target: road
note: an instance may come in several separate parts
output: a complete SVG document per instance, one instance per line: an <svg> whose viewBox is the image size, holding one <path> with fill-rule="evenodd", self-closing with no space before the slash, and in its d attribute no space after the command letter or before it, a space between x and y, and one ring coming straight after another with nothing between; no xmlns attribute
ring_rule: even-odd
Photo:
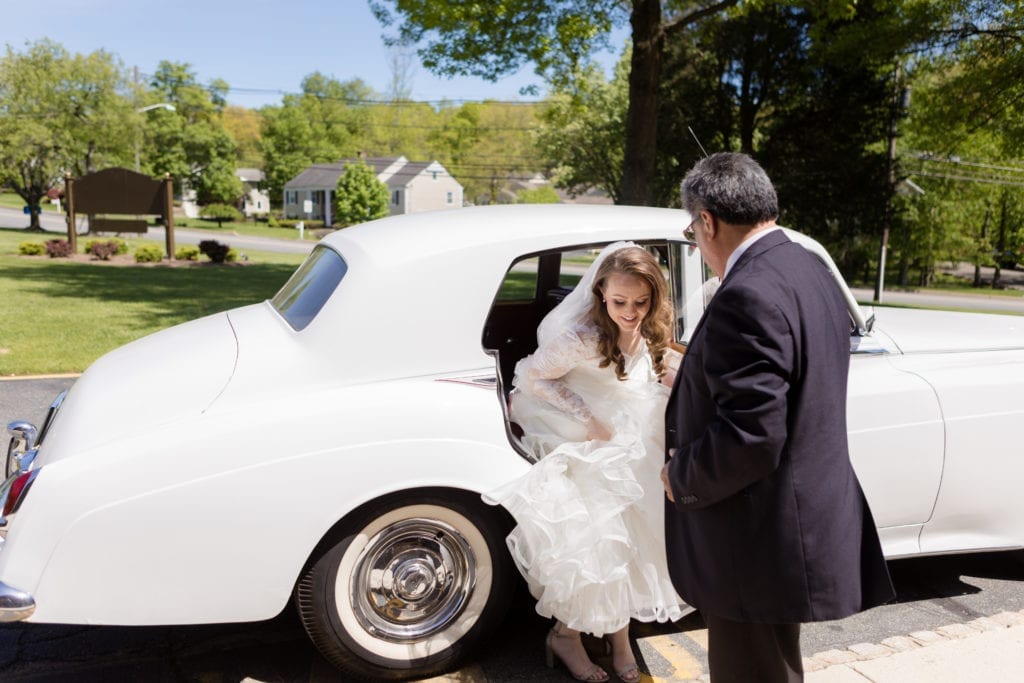
<svg viewBox="0 0 1024 683"><path fill-rule="evenodd" d="M1024 315L1024 297L1012 297L996 295L941 293L926 291L888 291L883 292L883 303L888 306L908 306L963 310L968 309L983 312L1009 313ZM852 288L851 291L862 306L871 306L873 299L873 290ZM1024 275L1024 272L1016 271L1017 274Z"/></svg>
<svg viewBox="0 0 1024 683"><path fill-rule="evenodd" d="M196 245L203 240L215 239L227 243L240 251L251 250L302 254L310 252L316 242L309 240L295 241L239 235L234 234L229 231L218 233L202 230L190 230L186 228L174 228L175 244L191 244ZM28 217L18 210L0 207L0 226L17 227L28 227ZM44 213L40 216L42 228L48 232L66 234L66 226L63 214ZM144 238L164 244L165 234L163 227L150 227ZM79 222L79 234L83 236L84 223Z"/></svg>
<svg viewBox="0 0 1024 683"><path fill-rule="evenodd" d="M0 624L0 680L38 683L68 680L84 683L117 680L148 681L262 681L277 683L342 681L311 646L290 608L273 620L258 623L163 627L67 626L36 624ZM861 643L878 643L892 637L1024 608L1024 552L1015 552L898 560L889 563L900 601L844 620L805 625L801 637L804 656ZM566 681L564 671L547 669L543 664L542 642L547 623L532 611L532 603L524 589L499 633L448 680L479 683L500 683L525 680L545 682ZM634 635L642 662L655 681L690 681L707 671L706 634L700 615L694 613L676 624L660 626L634 625ZM0 381L0 418L24 417L40 423L54 394L74 384L74 377Z"/></svg>

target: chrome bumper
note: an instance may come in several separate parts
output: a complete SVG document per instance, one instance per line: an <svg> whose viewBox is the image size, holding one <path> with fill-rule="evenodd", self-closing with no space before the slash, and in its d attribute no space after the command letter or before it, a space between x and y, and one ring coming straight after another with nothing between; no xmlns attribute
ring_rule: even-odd
<svg viewBox="0 0 1024 683"><path fill-rule="evenodd" d="M0 622L13 622L25 620L32 615L35 609L34 599L28 594L0 582Z"/></svg>

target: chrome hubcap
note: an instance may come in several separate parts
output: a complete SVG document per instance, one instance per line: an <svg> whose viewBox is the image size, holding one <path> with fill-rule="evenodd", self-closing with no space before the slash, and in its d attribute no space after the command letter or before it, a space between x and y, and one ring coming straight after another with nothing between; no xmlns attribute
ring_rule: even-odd
<svg viewBox="0 0 1024 683"><path fill-rule="evenodd" d="M468 542L455 528L439 520L427 519L408 519L388 526L371 538L356 560L350 587L350 598L355 616L366 631L377 637L394 642L407 642L419 640L443 629L461 614L474 587L476 571L476 558Z"/></svg>

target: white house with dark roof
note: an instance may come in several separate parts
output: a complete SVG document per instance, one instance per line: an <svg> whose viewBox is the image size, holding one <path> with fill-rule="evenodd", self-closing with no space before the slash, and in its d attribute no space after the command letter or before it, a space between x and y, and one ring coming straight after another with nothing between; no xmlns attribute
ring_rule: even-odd
<svg viewBox="0 0 1024 683"><path fill-rule="evenodd" d="M242 184L243 190L243 195L239 202L239 208L247 218L256 215L264 215L270 212L270 200L268 192L260 188L265 178L264 172L254 168L236 168L236 174Z"/></svg>
<svg viewBox="0 0 1024 683"><path fill-rule="evenodd" d="M378 180L386 184L390 193L389 210L391 215L457 208L463 207L463 187L438 161L412 162L403 156L386 158L364 158L344 159L336 163L314 164L285 184L283 205L285 218L305 218L322 220L328 225L333 224L333 204L338 181L349 164L364 162L373 170Z"/></svg>

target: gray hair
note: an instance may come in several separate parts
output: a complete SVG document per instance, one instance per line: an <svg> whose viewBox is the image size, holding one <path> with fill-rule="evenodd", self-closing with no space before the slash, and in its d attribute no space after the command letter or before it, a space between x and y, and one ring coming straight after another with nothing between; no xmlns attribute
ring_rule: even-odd
<svg viewBox="0 0 1024 683"><path fill-rule="evenodd" d="M753 225L776 219L778 215L778 202L775 189L763 168L747 154L720 152L698 161L686 175L681 186L681 205L693 216L703 209L729 223L737 225Z"/></svg>

